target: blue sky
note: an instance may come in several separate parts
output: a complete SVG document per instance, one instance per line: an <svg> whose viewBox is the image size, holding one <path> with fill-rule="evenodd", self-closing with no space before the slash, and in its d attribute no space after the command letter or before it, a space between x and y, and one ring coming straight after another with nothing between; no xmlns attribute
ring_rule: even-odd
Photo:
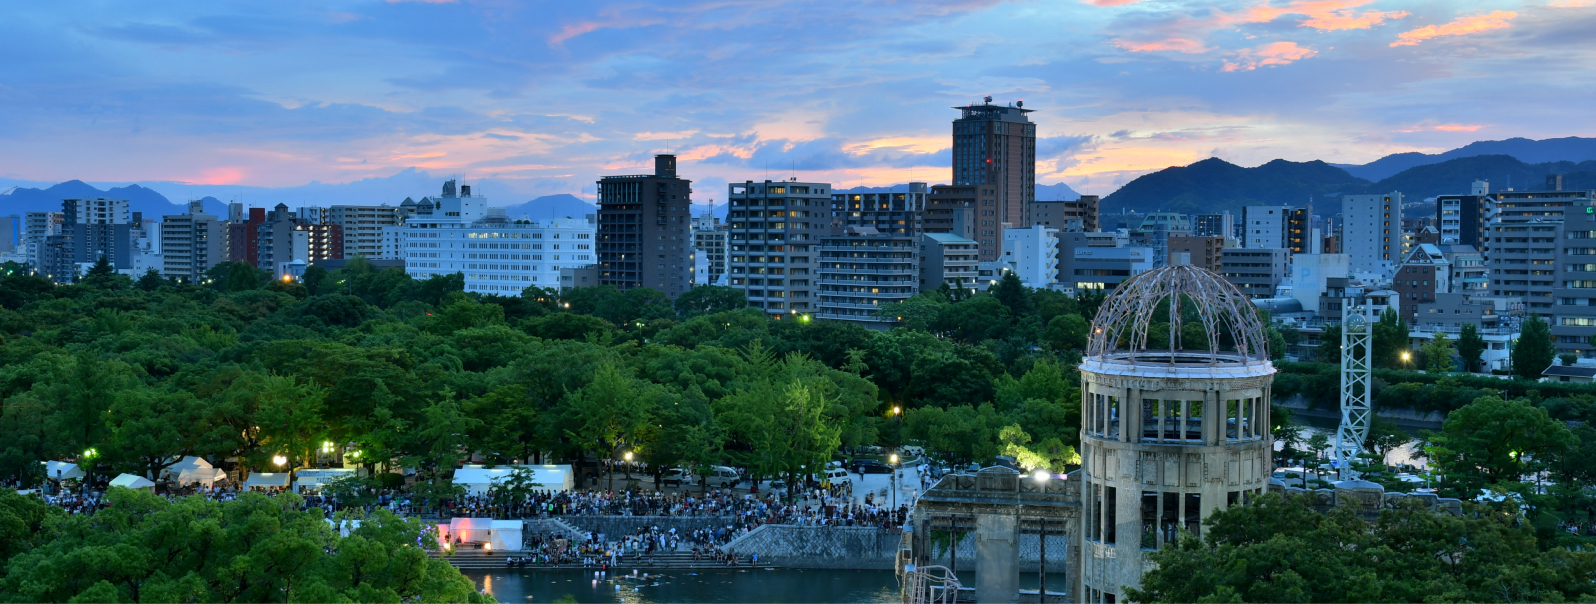
<svg viewBox="0 0 1596 604"><path fill-rule="evenodd" d="M225 1L12 3L0 31L0 177L33 181L176 181L216 186L291 187L423 174L494 183L488 195L516 199L554 193L591 194L595 177L646 171L653 152L676 151L700 201L724 196L725 182L789 176L850 186L948 178L950 108L990 94L1000 103L1023 99L1039 126L1039 180L1102 194L1145 172L1215 156L1250 167L1276 158L1362 163L1396 151L1442 151L1476 140L1594 135L1589 108L1596 105L1596 0L1290 0L834 1L514 2L495 0L440 2L331 1L229 2Z"/></svg>

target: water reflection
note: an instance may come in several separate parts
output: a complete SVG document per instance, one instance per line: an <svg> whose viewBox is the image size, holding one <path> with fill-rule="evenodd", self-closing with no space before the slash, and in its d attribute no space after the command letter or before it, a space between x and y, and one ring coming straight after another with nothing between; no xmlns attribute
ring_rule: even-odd
<svg viewBox="0 0 1596 604"><path fill-rule="evenodd" d="M615 574L597 573L583 570L501 571L462 570L463 574L500 601L508 603L553 602L569 595L584 603L737 602L782 603L824 602L833 603L898 603L902 601L894 572L883 570L776 570L752 569L698 570L664 570L650 573L641 569ZM1048 583L1050 591L1065 591L1067 580L1063 572L1049 572ZM1035 589L1037 573L1021 573L1020 586L1026 589ZM960 580L974 586L974 573L960 572Z"/></svg>
<svg viewBox="0 0 1596 604"><path fill-rule="evenodd" d="M1408 465L1423 469L1429 468L1427 460L1423 458L1417 438L1418 430L1427 429L1438 431L1438 427L1431 426L1427 428L1405 423L1398 423L1398 428L1410 436L1410 440L1390 452L1386 459L1387 464L1395 466ZM1293 423L1302 427L1302 442L1297 445L1301 449L1306 450L1305 442L1316 434L1322 434L1329 440L1332 448L1325 451L1326 462L1333 460L1334 454L1333 448L1336 436L1339 420L1334 418L1307 416L1299 412L1292 416ZM1281 447L1278 441L1275 447L1278 452Z"/></svg>

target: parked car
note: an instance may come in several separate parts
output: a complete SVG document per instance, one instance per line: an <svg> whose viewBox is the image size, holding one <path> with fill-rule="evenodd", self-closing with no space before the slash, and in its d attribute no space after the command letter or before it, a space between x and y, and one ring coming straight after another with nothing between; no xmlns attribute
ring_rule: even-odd
<svg viewBox="0 0 1596 604"><path fill-rule="evenodd" d="M823 475L819 478L833 486L837 486L845 484L851 484L852 479L847 471L839 467L827 469Z"/></svg>
<svg viewBox="0 0 1596 604"><path fill-rule="evenodd" d="M679 469L675 469L666 473L662 479L662 483L667 486L673 486L692 485L696 483L696 477L689 470Z"/></svg>
<svg viewBox="0 0 1596 604"><path fill-rule="evenodd" d="M854 473L864 474L867 473L880 473L885 474L893 472L891 467L886 464L876 460L870 459L859 459L854 461L851 468Z"/></svg>
<svg viewBox="0 0 1596 604"><path fill-rule="evenodd" d="M724 466L716 466L710 474L704 477L704 480L710 488L721 488L734 486L742 481L741 476L732 468Z"/></svg>

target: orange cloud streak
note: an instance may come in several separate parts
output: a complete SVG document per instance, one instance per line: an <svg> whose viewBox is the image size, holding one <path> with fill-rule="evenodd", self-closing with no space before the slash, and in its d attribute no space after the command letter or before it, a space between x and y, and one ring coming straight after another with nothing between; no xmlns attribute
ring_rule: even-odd
<svg viewBox="0 0 1596 604"><path fill-rule="evenodd" d="M1264 45L1254 49L1241 49L1234 53L1238 60L1234 62L1226 61L1222 71L1229 72L1254 70L1261 66L1281 66L1317 55L1315 50L1299 46L1294 42L1282 41Z"/></svg>
<svg viewBox="0 0 1596 604"><path fill-rule="evenodd" d="M1454 132L1475 132L1483 127L1480 125L1469 125L1445 124L1434 126L1435 130Z"/></svg>
<svg viewBox="0 0 1596 604"><path fill-rule="evenodd" d="M1113 45L1119 48L1133 52L1174 51L1191 54L1206 52L1208 49L1199 41L1186 38L1169 38L1171 39L1149 42L1137 42L1120 39L1112 40Z"/></svg>
<svg viewBox="0 0 1596 604"><path fill-rule="evenodd" d="M1388 20L1405 18L1410 14L1405 11L1365 11L1359 14L1352 9L1368 4L1374 0L1299 0L1282 6L1263 4L1250 7L1240 15L1228 20L1241 23L1265 23L1287 14L1298 14L1309 17L1298 25L1325 31L1357 29L1367 29Z"/></svg>
<svg viewBox="0 0 1596 604"><path fill-rule="evenodd" d="M1509 21L1517 17L1517 13L1512 11L1495 11L1487 14L1460 17L1442 25L1431 25L1400 33L1397 40L1391 43L1390 47L1418 45L1422 41L1439 37L1469 34L1509 27Z"/></svg>

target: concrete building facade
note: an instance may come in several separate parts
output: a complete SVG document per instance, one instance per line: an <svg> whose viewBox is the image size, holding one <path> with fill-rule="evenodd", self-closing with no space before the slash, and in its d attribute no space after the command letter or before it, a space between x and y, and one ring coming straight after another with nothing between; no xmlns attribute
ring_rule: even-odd
<svg viewBox="0 0 1596 604"><path fill-rule="evenodd" d="M997 262L1001 254L1001 224L997 219L999 198L997 185L938 185L930 188L922 223L925 232L948 233L977 241L979 248L979 257L982 262Z"/></svg>
<svg viewBox="0 0 1596 604"><path fill-rule="evenodd" d="M819 266L819 296L817 318L854 322L874 329L887 329L896 323L895 318L878 316L877 312L882 304L904 301L918 294L920 274L918 263L920 236L884 234L871 227L843 227L838 234L826 236L821 240Z"/></svg>
<svg viewBox="0 0 1596 604"><path fill-rule="evenodd" d="M1389 276L1401 259L1402 194L1398 191L1385 194L1343 196L1343 237L1342 248L1349 256L1351 269L1354 273L1366 272Z"/></svg>
<svg viewBox="0 0 1596 604"><path fill-rule="evenodd" d="M745 291L751 306L765 310L768 316L778 316L809 313L815 309L817 247L822 236L831 232L833 196L830 183L762 181L729 184L728 190L728 228L726 232L726 266L728 286Z"/></svg>
<svg viewBox="0 0 1596 604"><path fill-rule="evenodd" d="M605 176L597 182L598 206L597 258L600 269L600 284L611 285L623 290L645 287L657 289L672 299L691 288L693 268L691 253L691 181L677 177L676 155L656 154L654 174L645 175Z"/></svg>
<svg viewBox="0 0 1596 604"><path fill-rule="evenodd" d="M1204 236L1193 235L1189 236L1170 236L1167 241L1168 255L1185 254L1187 263L1215 272L1219 272L1221 268L1222 253L1225 248L1225 237L1216 235Z"/></svg>
<svg viewBox="0 0 1596 604"><path fill-rule="evenodd" d="M1058 279L1058 230L1038 224L1025 228L1015 228L1004 230L1004 241L1003 262L1008 265L1009 271L1015 273L1027 287L1038 288L1047 288Z"/></svg>
<svg viewBox="0 0 1596 604"><path fill-rule="evenodd" d="M1243 211L1243 220L1241 238L1241 247L1252 249L1266 249L1285 248L1287 221L1290 208L1286 206L1246 206Z"/></svg>
<svg viewBox="0 0 1596 604"><path fill-rule="evenodd" d="M952 289L975 289L978 275L978 244L973 240L948 233L925 233L921 235L919 266L920 275L918 284L920 291L937 290L944 282Z"/></svg>
<svg viewBox="0 0 1596 604"><path fill-rule="evenodd" d="M1272 298L1287 278L1291 256L1288 250L1279 248L1273 249L1229 248L1222 251L1220 275L1251 298Z"/></svg>
<svg viewBox="0 0 1596 604"><path fill-rule="evenodd" d="M977 240L990 255L983 254L982 261L998 260L998 254L994 248L1001 245L1003 228L1031 225L1031 205L1035 200L1036 126L1026 116L1033 110L1023 109L1023 102L1010 105L994 105L987 96L982 103L955 108L962 114L952 125L952 184L958 186L975 186L988 185L994 187L995 205L982 205L977 208L978 231Z"/></svg>
<svg viewBox="0 0 1596 604"><path fill-rule="evenodd" d="M160 225L159 250L161 261L160 273L163 277L193 283L201 283L206 272L216 265L229 259L229 224L213 215L205 214L202 201L191 201L186 214L164 216Z"/></svg>

